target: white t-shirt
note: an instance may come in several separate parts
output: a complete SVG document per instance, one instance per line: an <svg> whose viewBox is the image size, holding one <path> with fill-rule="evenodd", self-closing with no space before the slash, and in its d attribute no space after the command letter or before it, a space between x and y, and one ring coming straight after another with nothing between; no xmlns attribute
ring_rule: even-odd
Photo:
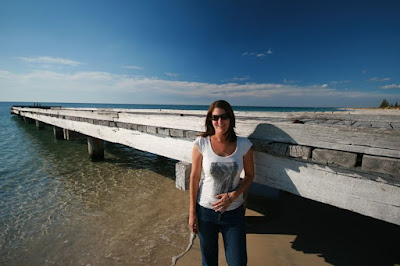
<svg viewBox="0 0 400 266"><path fill-rule="evenodd" d="M252 144L247 138L241 137L237 137L237 141L236 150L230 155L225 157L215 154L212 148L210 140L210 136L206 137L199 137L194 141L194 145L196 145L202 155L202 165L204 176L200 181L198 198L197 202L202 206L206 208L212 209L212 203L218 200L215 196L224 193L233 191L238 187L240 179L240 175L243 169L243 157L248 151L251 148ZM235 209L243 203L243 197L241 194L227 209L227 211Z"/></svg>

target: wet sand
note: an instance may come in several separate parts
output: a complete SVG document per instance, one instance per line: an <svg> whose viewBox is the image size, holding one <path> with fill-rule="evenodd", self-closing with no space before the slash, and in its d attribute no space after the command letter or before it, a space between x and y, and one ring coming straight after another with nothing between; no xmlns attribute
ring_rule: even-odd
<svg viewBox="0 0 400 266"><path fill-rule="evenodd" d="M286 193L282 193L280 199L272 201L249 196L249 207L246 211L247 235L248 265L360 265L400 265L400 253L398 247L398 242L400 238L400 227L395 225L384 222L348 211ZM201 265L201 256L198 237L191 250L182 258L178 261L177 265ZM226 265L223 248L222 237L220 236L219 265Z"/></svg>

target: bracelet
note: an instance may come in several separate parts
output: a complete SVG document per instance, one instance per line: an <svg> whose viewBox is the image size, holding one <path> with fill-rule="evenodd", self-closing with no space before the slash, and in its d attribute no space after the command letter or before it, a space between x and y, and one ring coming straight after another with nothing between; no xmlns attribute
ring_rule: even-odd
<svg viewBox="0 0 400 266"><path fill-rule="evenodd" d="M231 204L232 202L230 198L228 193L226 193L230 202Z"/></svg>

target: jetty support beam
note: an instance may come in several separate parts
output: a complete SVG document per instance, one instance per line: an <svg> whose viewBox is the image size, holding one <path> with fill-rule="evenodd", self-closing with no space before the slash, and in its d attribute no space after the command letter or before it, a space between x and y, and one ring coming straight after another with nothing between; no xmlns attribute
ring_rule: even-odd
<svg viewBox="0 0 400 266"><path fill-rule="evenodd" d="M31 118L24 116L23 118L25 122L29 122L27 123L31 124L35 123L35 120Z"/></svg>
<svg viewBox="0 0 400 266"><path fill-rule="evenodd" d="M85 135L81 134L81 133L66 129L62 129L63 131L63 138L66 140L81 139L85 139L86 137Z"/></svg>
<svg viewBox="0 0 400 266"><path fill-rule="evenodd" d="M179 162L178 162L175 167L176 177L176 187L179 189L184 190L189 190L190 180L191 164L186 162L181 162L183 161Z"/></svg>
<svg viewBox="0 0 400 266"><path fill-rule="evenodd" d="M64 133L62 128L55 126L53 126L53 129L54 137L59 140L64 139Z"/></svg>
<svg viewBox="0 0 400 266"><path fill-rule="evenodd" d="M100 160L104 159L104 144L103 140L92 137L88 137L87 140L88 146L88 150L89 156L91 159L92 160Z"/></svg>
<svg viewBox="0 0 400 266"><path fill-rule="evenodd" d="M38 120L35 120L36 128L39 129L44 129L44 123Z"/></svg>

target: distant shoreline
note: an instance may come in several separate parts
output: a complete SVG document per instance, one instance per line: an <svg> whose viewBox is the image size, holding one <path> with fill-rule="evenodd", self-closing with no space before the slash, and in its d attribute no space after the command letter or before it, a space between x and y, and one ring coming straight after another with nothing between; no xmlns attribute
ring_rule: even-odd
<svg viewBox="0 0 400 266"><path fill-rule="evenodd" d="M346 109L364 109L371 110L369 109L376 110L400 110L400 107L384 107L386 108L378 107L360 107L356 108L350 107Z"/></svg>
<svg viewBox="0 0 400 266"><path fill-rule="evenodd" d="M368 107L370 108L346 108L346 111L349 111L354 114L368 114L375 115L379 114L386 115L400 115L400 108L396 107L386 108L372 107Z"/></svg>

